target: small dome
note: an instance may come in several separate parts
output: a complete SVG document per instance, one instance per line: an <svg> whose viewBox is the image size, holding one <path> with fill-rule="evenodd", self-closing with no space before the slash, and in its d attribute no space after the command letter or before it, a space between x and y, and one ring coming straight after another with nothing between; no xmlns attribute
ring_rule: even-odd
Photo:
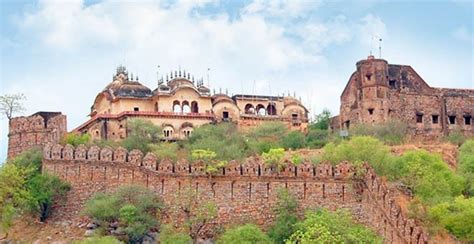
<svg viewBox="0 0 474 244"><path fill-rule="evenodd" d="M149 97L153 96L151 90L147 87L135 81L127 81L117 86L113 86L109 88L112 90L114 96L119 97L134 97L141 98Z"/></svg>

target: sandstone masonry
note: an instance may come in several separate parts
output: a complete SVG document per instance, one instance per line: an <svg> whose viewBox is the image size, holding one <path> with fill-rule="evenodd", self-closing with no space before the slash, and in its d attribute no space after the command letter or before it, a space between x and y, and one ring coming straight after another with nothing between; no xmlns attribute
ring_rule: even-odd
<svg viewBox="0 0 474 244"><path fill-rule="evenodd" d="M280 171L266 165L257 158L251 158L241 164L232 162L211 177L205 175L203 165L199 164L190 164L184 161L180 161L174 164L166 160L158 160L157 156L151 153L145 155L137 150L128 151L123 148L113 149L94 146L87 148L82 145L74 148L70 145L47 145L44 149L43 172L53 174L70 183L72 187L66 203L61 211L76 215L82 209L84 202L97 192L109 192L121 185L134 184L145 186L164 199L165 203L171 205L180 199L181 192L186 188L192 188L200 199L214 201L219 209L215 225L225 225L235 223L254 222L264 227L268 226L273 217L272 210L277 200L277 189L281 187L286 188L295 195L302 208L326 207L330 209L345 208L351 210L357 220L371 227L384 236L387 243L428 243L429 237L423 228L403 214L400 207L395 203L393 194L384 181L380 180L368 166L364 179L354 180L355 173L350 164L344 162L334 166L327 164L313 165L307 162L297 166L288 164Z"/></svg>

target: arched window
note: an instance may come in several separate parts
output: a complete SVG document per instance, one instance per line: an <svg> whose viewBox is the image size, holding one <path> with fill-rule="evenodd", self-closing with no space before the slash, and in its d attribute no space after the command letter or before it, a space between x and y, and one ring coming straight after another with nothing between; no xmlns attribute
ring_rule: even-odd
<svg viewBox="0 0 474 244"><path fill-rule="evenodd" d="M245 114L255 114L255 109L253 105L251 104L247 104L245 107Z"/></svg>
<svg viewBox="0 0 474 244"><path fill-rule="evenodd" d="M173 112L177 113L181 113L182 112L181 108L180 103L179 101L174 101L173 104Z"/></svg>
<svg viewBox="0 0 474 244"><path fill-rule="evenodd" d="M262 104L258 104L256 108L257 112L258 115L261 116L265 116L266 114L266 110L264 106Z"/></svg>
<svg viewBox="0 0 474 244"><path fill-rule="evenodd" d="M190 113L191 111L191 107L190 109L189 102L187 101L183 101L182 106L182 112L185 113Z"/></svg>
<svg viewBox="0 0 474 244"><path fill-rule="evenodd" d="M194 102L191 102L191 112L194 113L199 113L199 110L198 105L196 101L192 101Z"/></svg>
<svg viewBox="0 0 474 244"><path fill-rule="evenodd" d="M277 115L276 109L274 104L269 104L267 107L267 114L270 115Z"/></svg>
<svg viewBox="0 0 474 244"><path fill-rule="evenodd" d="M155 102L155 107L154 105L155 112L158 112L158 102Z"/></svg>

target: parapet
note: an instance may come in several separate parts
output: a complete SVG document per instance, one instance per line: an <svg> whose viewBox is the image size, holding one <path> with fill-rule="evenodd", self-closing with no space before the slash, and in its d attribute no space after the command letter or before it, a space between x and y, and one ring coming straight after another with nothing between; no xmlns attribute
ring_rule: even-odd
<svg viewBox="0 0 474 244"><path fill-rule="evenodd" d="M167 159L160 159L160 156L149 152L145 155L140 151L135 149L129 152L124 147L119 147L114 150L109 147L100 148L96 146L87 147L81 144L75 148L71 145L47 144L43 150L43 160L63 162L61 161L67 161L77 163L95 163L99 165L110 164L116 165L121 164L125 166L139 168L160 174L180 176L206 176L204 162L195 162L191 163L185 160L179 160L174 163ZM343 162L335 166L325 163L316 165L306 162L299 165L295 165L290 162L285 162L284 167L278 168L266 164L258 157L250 157L242 163L231 161L223 168L212 174L214 176L266 177L300 178L328 179L337 180L346 180L350 178L354 175L354 170L349 163Z"/></svg>

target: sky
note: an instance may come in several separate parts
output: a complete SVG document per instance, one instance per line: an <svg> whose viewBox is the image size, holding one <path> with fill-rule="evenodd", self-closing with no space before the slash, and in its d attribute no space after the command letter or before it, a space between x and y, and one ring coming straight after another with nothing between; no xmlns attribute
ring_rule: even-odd
<svg viewBox="0 0 474 244"><path fill-rule="evenodd" d="M68 130L72 130L85 121L96 95L110 82L117 66L122 64L145 85L152 89L157 88L157 77L180 67L209 83L211 90L228 89L229 95L242 93L268 95L295 94L300 97L313 116L325 108L338 115L340 95L355 67L356 62L367 57L371 51L378 58L381 44L381 56L390 63L411 65L430 86L474 89L473 71L474 65L473 2L460 0L432 1L364 1L282 0L269 1L255 0L180 0L176 1L138 0L41 0L37 1L15 0L0 0L0 94L24 93L27 98L23 115L29 115L37 111L60 111L68 117ZM6 158L8 123L4 117L0 122L0 162Z"/></svg>

